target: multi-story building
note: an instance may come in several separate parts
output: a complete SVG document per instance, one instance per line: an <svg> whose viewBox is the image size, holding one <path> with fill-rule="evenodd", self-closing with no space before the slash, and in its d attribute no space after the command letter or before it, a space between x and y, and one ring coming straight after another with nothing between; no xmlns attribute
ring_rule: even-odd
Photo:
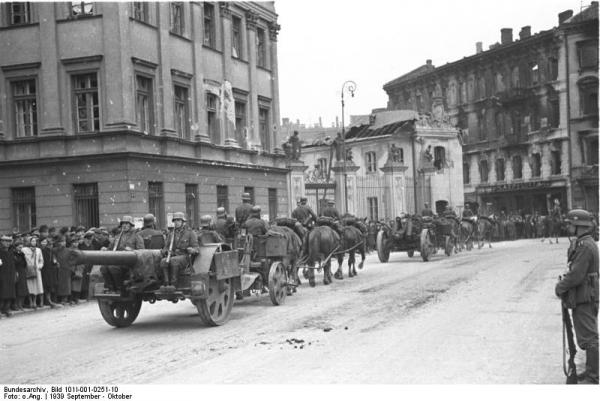
<svg viewBox="0 0 600 401"><path fill-rule="evenodd" d="M425 65L384 85L389 98L388 109L412 109L426 113L441 101L448 112L451 122L462 130L464 140L463 155L464 192L466 200L497 209L547 212L553 199L559 199L564 208L579 205L598 211L597 128L598 3L594 1L588 9L575 16L571 10L560 13L558 27L532 35L530 25L521 28L518 40L513 40L512 28L501 29L501 40L484 52L481 42L476 43L476 54L435 68L429 59Z"/></svg>
<svg viewBox="0 0 600 401"><path fill-rule="evenodd" d="M244 192L249 192L267 215L287 212L289 170L280 151L277 55L277 36L279 28L273 2L54 2L13 2L0 5L0 231L15 228L22 231L41 224L98 226L116 224L119 216L154 213L163 227L173 211L186 211L192 227L198 224L199 214L213 214L219 204L234 210Z"/></svg>

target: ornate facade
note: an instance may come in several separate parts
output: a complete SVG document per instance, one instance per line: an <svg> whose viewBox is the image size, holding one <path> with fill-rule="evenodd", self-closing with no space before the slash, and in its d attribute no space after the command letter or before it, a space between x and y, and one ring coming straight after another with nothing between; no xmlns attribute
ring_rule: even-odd
<svg viewBox="0 0 600 401"><path fill-rule="evenodd" d="M423 66L384 85L384 89L389 96L388 109L409 109L434 112L440 103L447 109L451 123L460 129L464 138L463 155L463 174L465 198L496 210L522 210L529 213L535 210L546 213L553 198L560 199L562 206L571 207L578 203L597 211L597 203L585 198L582 190L576 190L573 173L580 159L577 155L576 136L580 135L589 149L597 148L597 89L589 91L588 100L596 105L583 114L577 111L573 93L577 86L591 88L592 68L582 69L576 47L592 41L597 49L598 10L596 1L588 9L574 17L570 11L559 14L559 27L532 35L530 26L523 27L519 33L519 40L513 40L511 28L501 29L501 43L493 44L488 51L483 51L481 43L477 43L476 54L440 67L434 67L430 60ZM597 194L597 157L595 158L595 182ZM582 123L584 128L576 128L573 118ZM591 181L581 181L581 185L590 187ZM595 60L593 70L597 70L597 50Z"/></svg>
<svg viewBox="0 0 600 401"><path fill-rule="evenodd" d="M273 2L145 2L41 3L0 3L0 230L27 230L39 224L96 226L116 224L118 216L154 213L163 226L172 212L186 210L192 226L198 223L198 215L215 213L218 204L233 210L247 191L269 216L287 213L289 170L279 149L279 106L277 36L279 28Z"/></svg>

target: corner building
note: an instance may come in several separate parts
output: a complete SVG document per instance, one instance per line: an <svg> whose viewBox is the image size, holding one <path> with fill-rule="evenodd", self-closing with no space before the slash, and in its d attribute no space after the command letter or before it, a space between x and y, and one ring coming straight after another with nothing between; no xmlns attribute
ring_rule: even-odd
<svg viewBox="0 0 600 401"><path fill-rule="evenodd" d="M149 212L156 214L160 226L166 226L170 212L185 211L192 226L196 226L202 214L213 214L222 205L231 213L241 201L241 193L248 192L270 217L288 212L288 170L279 148L279 104L277 58L277 36L279 28L273 2L202 2L123 2L0 3L0 231L25 231L42 224L96 226L117 224L119 215L141 216Z"/></svg>
<svg viewBox="0 0 600 401"><path fill-rule="evenodd" d="M463 141L463 175L465 200L478 203L486 213L499 210L548 213L554 199L559 199L563 208L581 207L598 212L598 2L593 2L576 16L569 10L559 13L557 27L532 34L530 25L522 27L516 40L510 27L502 29L499 41L484 51L481 42L476 43L476 54L436 67L428 59L426 64L385 84L384 89L388 95L388 110L411 109L423 112L431 110L438 101L442 101L453 125L461 129Z"/></svg>

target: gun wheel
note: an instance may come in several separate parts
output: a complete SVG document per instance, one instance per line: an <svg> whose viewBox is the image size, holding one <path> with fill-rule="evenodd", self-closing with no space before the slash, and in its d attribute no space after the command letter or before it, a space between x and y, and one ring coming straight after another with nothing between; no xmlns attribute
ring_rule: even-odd
<svg viewBox="0 0 600 401"><path fill-rule="evenodd" d="M138 315L141 308L142 301L140 298L133 301L118 301L98 300L98 305L102 316L109 325L119 328L128 327L134 322Z"/></svg>
<svg viewBox="0 0 600 401"><path fill-rule="evenodd" d="M287 275L284 267L281 262L273 262L270 268L268 281L269 295L271 300L274 305L280 305L284 303L287 293Z"/></svg>
<svg viewBox="0 0 600 401"><path fill-rule="evenodd" d="M229 319L230 314L234 301L234 288L230 278L217 281L215 277L210 277L208 287L208 295L206 299L200 299L195 303L201 319L207 326L219 326L225 324Z"/></svg>

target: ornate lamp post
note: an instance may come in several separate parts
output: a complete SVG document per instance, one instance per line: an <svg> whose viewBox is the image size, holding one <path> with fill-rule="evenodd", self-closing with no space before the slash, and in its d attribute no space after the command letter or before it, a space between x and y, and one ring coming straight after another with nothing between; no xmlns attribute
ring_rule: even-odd
<svg viewBox="0 0 600 401"><path fill-rule="evenodd" d="M343 83L341 93L342 119L342 148L343 166L344 188L344 205L345 213L348 213L348 206L347 185L347 181L346 164L347 160L346 156L345 137L344 111L345 104L344 101L344 91L346 90L353 98L356 88L356 84L353 80L348 80Z"/></svg>

